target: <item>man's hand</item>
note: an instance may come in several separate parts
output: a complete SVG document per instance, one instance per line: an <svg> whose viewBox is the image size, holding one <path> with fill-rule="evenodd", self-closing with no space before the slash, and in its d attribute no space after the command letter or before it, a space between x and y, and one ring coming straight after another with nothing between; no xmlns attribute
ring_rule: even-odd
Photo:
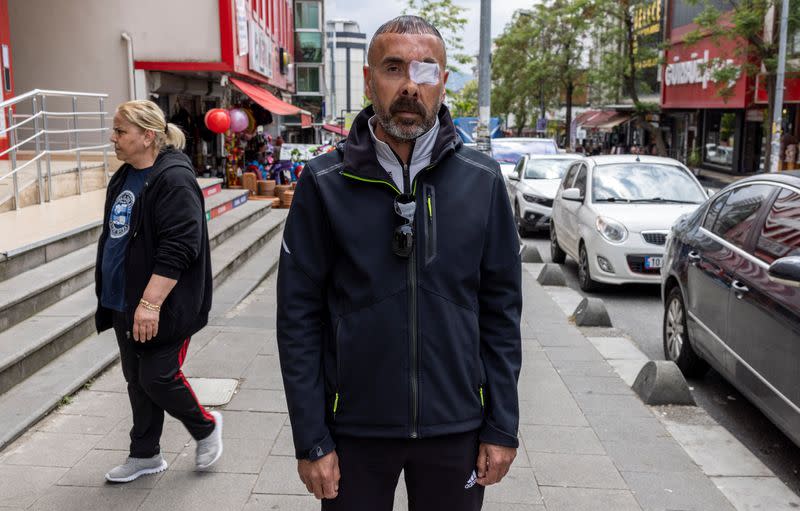
<svg viewBox="0 0 800 511"><path fill-rule="evenodd" d="M483 443L480 443L478 457L476 465L477 469L477 483L483 486L488 486L500 482L507 473L512 463L516 456L516 448Z"/></svg>
<svg viewBox="0 0 800 511"><path fill-rule="evenodd" d="M340 473L338 459L335 450L315 461L303 460L298 460L298 472L301 480L306 486L309 492L314 494L317 499L335 499L338 495Z"/></svg>
<svg viewBox="0 0 800 511"><path fill-rule="evenodd" d="M153 311L146 308L140 304L135 310L133 326L133 337L135 341L143 343L149 341L156 336L158 332L159 316L159 312Z"/></svg>

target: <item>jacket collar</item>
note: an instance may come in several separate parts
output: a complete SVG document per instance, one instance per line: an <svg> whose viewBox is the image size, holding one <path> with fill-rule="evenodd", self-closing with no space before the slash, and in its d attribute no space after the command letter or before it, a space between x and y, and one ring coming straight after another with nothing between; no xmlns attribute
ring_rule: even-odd
<svg viewBox="0 0 800 511"><path fill-rule="evenodd" d="M376 153L376 149L368 123L370 118L375 115L373 107L369 106L361 111L354 121L349 134L345 142L338 145L337 149L343 153L343 160L346 171L358 176L370 179L386 181L391 179L379 162ZM447 156L461 145L461 141L456 132L449 111L446 106L442 105L438 113L439 127L431 154L431 164L436 164Z"/></svg>

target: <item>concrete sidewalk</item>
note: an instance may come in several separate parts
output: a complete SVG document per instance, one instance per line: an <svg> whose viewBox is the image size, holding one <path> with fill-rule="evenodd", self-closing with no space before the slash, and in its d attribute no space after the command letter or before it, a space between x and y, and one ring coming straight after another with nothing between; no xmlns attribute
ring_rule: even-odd
<svg viewBox="0 0 800 511"><path fill-rule="evenodd" d="M275 331L275 279L273 275L233 309L217 317L193 340L184 373L191 377L238 379L238 393L222 408L225 419L225 453L210 473L193 472L194 444L182 426L170 417L166 425L161 447L171 468L163 474L147 476L127 485L106 485L102 474L127 456L130 411L124 383L118 364L0 454L0 509L71 510L254 510L258 509L317 510L319 505L298 480L277 354ZM524 357L519 387L521 400L520 449L513 467L502 483L487 489L485 511L670 510L730 511L735 508L683 450L649 408L642 403L582 333L569 322L560 307L527 271L523 271L525 298L522 329ZM395 500L396 510L408 509L402 484Z"/></svg>

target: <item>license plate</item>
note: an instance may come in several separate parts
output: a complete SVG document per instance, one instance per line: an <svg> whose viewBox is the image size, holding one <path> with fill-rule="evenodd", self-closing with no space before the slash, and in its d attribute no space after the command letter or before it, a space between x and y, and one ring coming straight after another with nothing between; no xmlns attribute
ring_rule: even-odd
<svg viewBox="0 0 800 511"><path fill-rule="evenodd" d="M645 269L658 269L662 268L663 264L663 257L659 256L649 256L645 258Z"/></svg>

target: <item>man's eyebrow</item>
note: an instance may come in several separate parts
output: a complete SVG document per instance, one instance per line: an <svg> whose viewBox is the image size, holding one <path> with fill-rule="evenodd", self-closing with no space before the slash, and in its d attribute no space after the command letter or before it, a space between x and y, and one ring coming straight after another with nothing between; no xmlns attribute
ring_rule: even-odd
<svg viewBox="0 0 800 511"><path fill-rule="evenodd" d="M401 64L405 63L404 59L394 56L387 56L382 59L381 63L385 65L386 64Z"/></svg>

